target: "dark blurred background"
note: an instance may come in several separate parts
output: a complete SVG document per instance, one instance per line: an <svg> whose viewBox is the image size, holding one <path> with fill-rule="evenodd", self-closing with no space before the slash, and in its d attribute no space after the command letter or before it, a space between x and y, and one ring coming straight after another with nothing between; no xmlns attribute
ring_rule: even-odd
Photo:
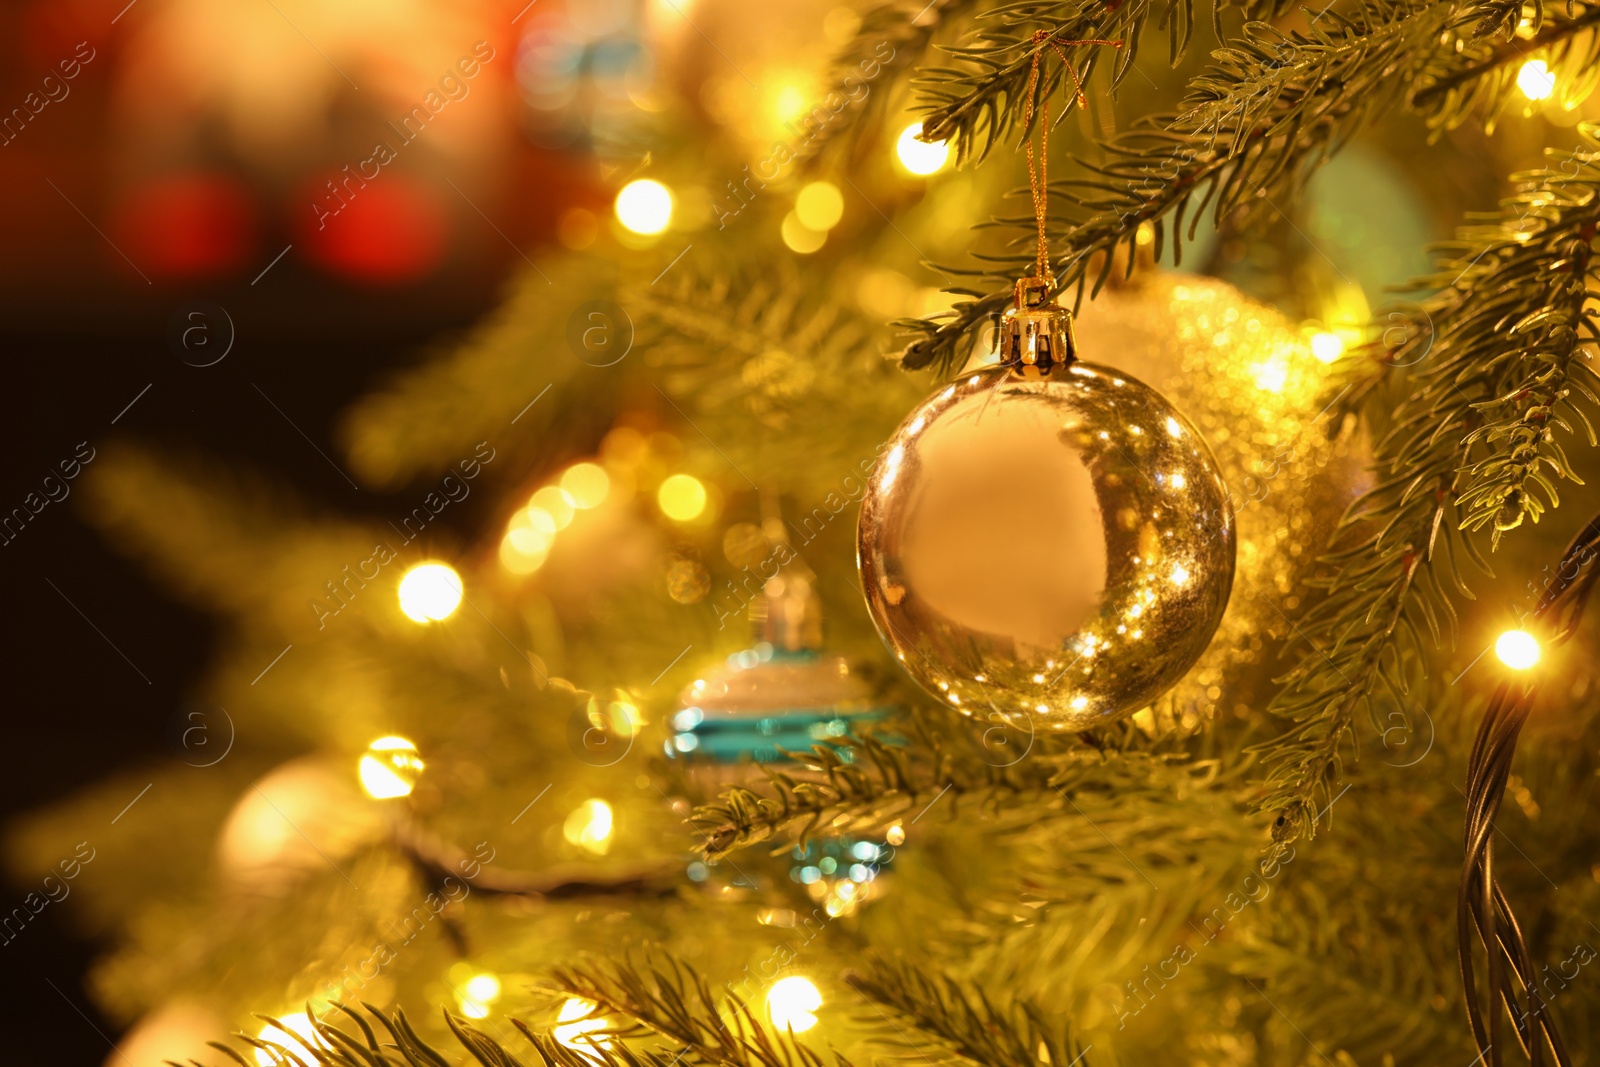
<svg viewBox="0 0 1600 1067"><path fill-rule="evenodd" d="M604 101L577 98L578 69L627 62L626 36L610 32L602 49L558 0L416 4L253 0L38 0L0 3L0 342L8 361L0 512L38 507L43 479L63 462L121 436L256 467L297 488L314 506L351 513L383 507L377 493L355 489L335 467L334 429L340 409L391 371L448 342L496 304L505 278L559 233L576 248L605 197L589 148ZM0 807L7 818L163 751L173 716L204 670L214 638L208 619L177 601L83 521L77 493L46 504L0 546L0 582L14 614L6 660L10 769L0 777ZM97 1012L83 986L91 947L75 938L70 895L0 949L8 1032L3 1063L100 1064L119 1028ZM6 882L3 912L21 903L27 888ZM394 148L392 160L373 159L378 141Z"/></svg>

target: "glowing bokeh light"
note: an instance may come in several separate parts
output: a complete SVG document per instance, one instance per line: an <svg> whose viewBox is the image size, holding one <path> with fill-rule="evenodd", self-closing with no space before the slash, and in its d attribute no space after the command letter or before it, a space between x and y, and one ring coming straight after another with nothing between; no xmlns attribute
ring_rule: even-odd
<svg viewBox="0 0 1600 1067"><path fill-rule="evenodd" d="M1330 364L1338 360L1344 352L1344 342L1339 334L1329 331L1318 331L1312 335L1309 341L1312 354L1321 363Z"/></svg>
<svg viewBox="0 0 1600 1067"><path fill-rule="evenodd" d="M608 852L613 829L613 812L609 804L602 800L591 798L574 810L566 819L563 828L563 834L569 842L597 855Z"/></svg>
<svg viewBox="0 0 1600 1067"><path fill-rule="evenodd" d="M560 478L560 487L575 508L585 509L596 507L605 501L610 489L610 479L604 468L592 462L581 462L567 469Z"/></svg>
<svg viewBox="0 0 1600 1067"><path fill-rule="evenodd" d="M610 1040L602 1036L593 1036L606 1029L607 1025L603 1019L590 1017L597 1007L595 1002L578 998L571 998L565 1001L558 1015L557 1025L553 1028L552 1035L559 1044L576 1051L597 1062L602 1058L595 1053L596 1048L610 1048Z"/></svg>
<svg viewBox="0 0 1600 1067"><path fill-rule="evenodd" d="M575 512L575 502L569 493L557 486L544 486L532 495L527 511L532 519L534 512L541 511L549 516L553 521L555 530L565 529L570 523Z"/></svg>
<svg viewBox="0 0 1600 1067"><path fill-rule="evenodd" d="M414 743L402 736L384 736L372 742L358 763L358 775L364 790L375 799L391 799L407 796L413 791L415 783L425 766Z"/></svg>
<svg viewBox="0 0 1600 1067"><path fill-rule="evenodd" d="M1525 630L1513 629L1502 633L1495 642L1495 650L1497 657L1507 666L1515 670L1528 670L1539 662L1541 655L1541 647L1536 638Z"/></svg>
<svg viewBox="0 0 1600 1067"><path fill-rule="evenodd" d="M659 234L667 229L672 217L674 205L671 191L663 184L651 179L641 179L628 183L618 194L615 201L616 217L627 230L643 235Z"/></svg>
<svg viewBox="0 0 1600 1067"><path fill-rule="evenodd" d="M797 1033L806 1031L815 1026L818 1020L814 1013L822 1005L822 996L816 986L807 978L800 976L790 976L777 981L767 993L766 1000L769 1016L774 1026L781 1030L791 1030Z"/></svg>
<svg viewBox="0 0 1600 1067"><path fill-rule="evenodd" d="M1274 358L1266 362L1250 365L1249 370L1257 387L1266 392L1281 393L1287 384L1289 368L1284 361Z"/></svg>
<svg viewBox="0 0 1600 1067"><path fill-rule="evenodd" d="M480 1019L488 1016L492 1005L500 998L502 989L498 976L487 972L480 972L467 980L457 991L457 1000L462 1014L469 1018Z"/></svg>
<svg viewBox="0 0 1600 1067"><path fill-rule="evenodd" d="M1556 79L1555 74L1549 70L1545 61L1541 59L1533 59L1524 63L1517 74L1517 86L1530 101L1541 101L1553 96Z"/></svg>
<svg viewBox="0 0 1600 1067"><path fill-rule="evenodd" d="M321 1045L316 1037L313 1023L307 1014L300 1012L279 1017L278 1021L282 1026L267 1024L256 1034L259 1040L276 1043L292 1054L308 1062L317 1062L312 1050ZM294 1062L275 1050L256 1048L255 1053L256 1062L263 1067L277 1067Z"/></svg>
<svg viewBox="0 0 1600 1067"><path fill-rule="evenodd" d="M842 218L844 207L843 195L835 184L825 181L814 181L802 188L796 198L795 214L801 224L814 231L826 231L837 225Z"/></svg>
<svg viewBox="0 0 1600 1067"><path fill-rule="evenodd" d="M699 517L705 510L709 497L704 486L699 480L688 474L676 474L668 477L661 484L657 493L658 505L667 517L677 522L689 522Z"/></svg>
<svg viewBox="0 0 1600 1067"><path fill-rule="evenodd" d="M414 566L404 574L399 585L398 593L401 610L414 621L424 624L448 618L458 607L463 597L463 585L459 574L449 565L439 562L427 562Z"/></svg>
<svg viewBox="0 0 1600 1067"><path fill-rule="evenodd" d="M810 254L822 248L826 240L826 233L808 228L799 218L795 212L791 212L783 218L780 231L782 239L787 247L798 254Z"/></svg>
<svg viewBox="0 0 1600 1067"><path fill-rule="evenodd" d="M929 176L943 169L949 160L949 146L944 143L927 143L918 139L923 125L919 122L907 127L902 131L896 145L896 156L900 166L912 175Z"/></svg>
<svg viewBox="0 0 1600 1067"><path fill-rule="evenodd" d="M793 84L783 84L772 97L772 113L779 122L788 122L799 118L806 110L808 101L805 93L800 86Z"/></svg>

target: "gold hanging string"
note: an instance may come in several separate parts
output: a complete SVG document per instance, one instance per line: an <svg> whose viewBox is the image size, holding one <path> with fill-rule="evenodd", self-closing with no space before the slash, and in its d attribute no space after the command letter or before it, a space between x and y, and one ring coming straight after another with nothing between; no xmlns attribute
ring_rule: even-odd
<svg viewBox="0 0 1600 1067"><path fill-rule="evenodd" d="M1091 39L1060 41L1051 39L1051 31L1041 29L1034 32L1032 38L1034 49L1026 97L1024 124L1024 140L1032 200L1037 230L1036 276L1041 279L1051 278L1046 230L1047 198L1047 162L1050 125L1048 95L1040 103L1039 157L1036 165L1033 145L1027 138L1027 130L1033 119L1035 95L1040 77L1043 46L1047 41L1058 56L1075 85L1075 102L1079 108L1087 107L1082 83L1063 46L1096 45L1122 48L1122 40Z"/></svg>

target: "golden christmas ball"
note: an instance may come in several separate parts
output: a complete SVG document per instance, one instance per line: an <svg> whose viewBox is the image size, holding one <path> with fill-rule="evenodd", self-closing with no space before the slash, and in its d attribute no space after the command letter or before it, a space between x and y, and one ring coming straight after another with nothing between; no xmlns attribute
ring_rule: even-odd
<svg viewBox="0 0 1600 1067"><path fill-rule="evenodd" d="M1237 591L1209 648L1186 676L1139 723L1152 729L1195 730L1217 714L1240 714L1271 699L1275 647L1294 636L1293 624L1307 592L1303 583L1346 507L1370 485L1370 445L1361 431L1348 426L1337 401L1348 387L1342 363L1317 358L1305 330L1221 280L1146 266L1103 291L1073 316L1078 349L1153 386L1182 410L1209 444L1231 494L1237 527Z"/></svg>
<svg viewBox="0 0 1600 1067"><path fill-rule="evenodd" d="M1108 723L1144 707L1179 680L1205 649L1226 609L1234 573L1235 531L1227 489L1204 438L1162 395L1124 372L1072 360L1064 312L1057 308L1024 310L1019 286L1018 319L1055 317L1025 324L1023 346L1039 345L1044 358L969 373L915 410L891 437L864 499L858 533L858 559L869 609L882 637L911 676L946 705L984 721L999 720L1024 729L1077 730Z"/></svg>
<svg viewBox="0 0 1600 1067"><path fill-rule="evenodd" d="M334 764L317 757L302 757L279 766L244 790L223 824L216 845L217 866L223 887L231 895L266 898L287 897L308 876L336 868L349 857L383 838L386 825L376 805L363 795L347 763Z"/></svg>

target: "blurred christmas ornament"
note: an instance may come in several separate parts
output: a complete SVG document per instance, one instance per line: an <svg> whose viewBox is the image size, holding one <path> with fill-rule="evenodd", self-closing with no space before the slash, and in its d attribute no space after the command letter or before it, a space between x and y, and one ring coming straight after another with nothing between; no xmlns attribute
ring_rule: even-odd
<svg viewBox="0 0 1600 1067"><path fill-rule="evenodd" d="M747 778L747 763L769 764L787 761L786 752L804 752L848 735L854 726L883 719L891 709L876 702L872 689L846 659L823 652L821 607L813 573L788 543L781 520L773 514L763 525L777 571L748 606L756 642L753 647L732 655L685 688L670 722L673 733L664 746L669 757L687 762L694 780L712 790ZM810 840L791 849L790 877L823 904L830 915L846 914L870 896L881 864L874 844L838 835ZM840 746L837 751L848 762L853 750ZM873 851L867 861L854 857L867 854L862 846Z"/></svg>
<svg viewBox="0 0 1600 1067"><path fill-rule="evenodd" d="M563 621L587 620L619 590L633 585L652 572L668 549L660 528L638 505L639 477L654 457L645 437L632 427L618 426L608 434L599 456L575 463L533 490L525 502L512 513L498 547L499 566L511 583L523 586L521 598L530 603L539 598Z"/></svg>
<svg viewBox="0 0 1600 1067"><path fill-rule="evenodd" d="M1074 731L1116 720L1147 705L1179 680L1204 650L1226 607L1234 572L1234 526L1225 484L1205 442L1177 410L1149 386L1108 368L1076 362L1068 312L1047 299L1050 281L1032 277L1017 284L1017 303L1002 326L1002 365L969 375L922 406L896 431L869 485L858 527L858 555L868 606L882 636L904 666L929 692L967 715Z"/></svg>
<svg viewBox="0 0 1600 1067"><path fill-rule="evenodd" d="M375 286L402 286L415 283L433 272L441 263L451 239L452 218L436 186L401 174L385 174L383 180L352 191L349 180L339 173L327 173L299 193L295 202L299 223L297 242L316 265L350 280ZM309 211L300 207L301 203L312 206Z"/></svg>
<svg viewBox="0 0 1600 1067"><path fill-rule="evenodd" d="M1316 337L1307 338L1280 314L1216 279L1156 270L1147 262L1082 308L1073 325L1080 346L1161 391L1186 413L1212 449L1233 503L1237 523L1239 592L1231 600L1216 637L1188 675L1154 711L1164 725L1193 728L1214 713L1220 692L1229 692L1235 708L1252 706L1267 695L1271 673L1256 669L1276 641L1285 638L1303 592L1299 587L1345 507L1369 485L1366 439L1340 432L1341 422L1328 403L1336 398L1338 367L1325 365L1311 349Z"/></svg>
<svg viewBox="0 0 1600 1067"><path fill-rule="evenodd" d="M213 1052L208 1043L227 1031L226 1023L217 1013L198 1003L187 1001L174 1001L143 1015L106 1058L105 1067L161 1067L172 1062L181 1062L208 1055Z"/></svg>
<svg viewBox="0 0 1600 1067"><path fill-rule="evenodd" d="M863 500L858 527L858 561L870 614L902 666L929 692L965 714L1026 729L1082 730L1140 711L1176 683L1204 652L1227 607L1235 568L1234 516L1226 485L1205 441L1159 392L1112 368L1078 362L1071 315L1056 303L1047 237L1049 92L1042 95L1038 150L1023 136L1037 233L1034 273L1016 282L1014 304L1001 321L999 365L967 375L922 405L892 435ZM1047 41L1076 85L1076 105L1085 106L1081 83L1062 46L1037 30L1023 128L1030 129ZM1082 40L1063 44L1121 47L1122 41Z"/></svg>
<svg viewBox="0 0 1600 1067"><path fill-rule="evenodd" d="M582 2L539 7L524 19L516 60L516 81L527 112L524 128L535 143L551 148L590 149L612 149L636 127L643 110L657 110L653 94L654 68L650 45L641 34L640 13L632 0L586 0Z"/></svg>
<svg viewBox="0 0 1600 1067"><path fill-rule="evenodd" d="M745 760L768 764L786 759L782 750L802 751L848 734L853 723L880 720L888 710L876 704L869 686L844 658L822 652L820 601L814 588L815 576L784 539L781 525L767 527L780 568L751 602L749 611L756 639L755 646L734 654L683 690L666 747L669 757L686 759L693 764L730 767ZM741 775L704 775L734 781Z"/></svg>
<svg viewBox="0 0 1600 1067"><path fill-rule="evenodd" d="M217 857L219 871L226 890L281 897L306 876L323 870L384 836L385 828L379 809L361 793L347 765L333 766L312 757L283 764L249 787L234 806L218 836Z"/></svg>
<svg viewBox="0 0 1600 1067"><path fill-rule="evenodd" d="M184 280L223 274L238 268L259 249L259 212L250 190L237 178L222 172L188 171L149 180L122 193L116 205L111 226L119 247L126 248L143 269L162 278Z"/></svg>

